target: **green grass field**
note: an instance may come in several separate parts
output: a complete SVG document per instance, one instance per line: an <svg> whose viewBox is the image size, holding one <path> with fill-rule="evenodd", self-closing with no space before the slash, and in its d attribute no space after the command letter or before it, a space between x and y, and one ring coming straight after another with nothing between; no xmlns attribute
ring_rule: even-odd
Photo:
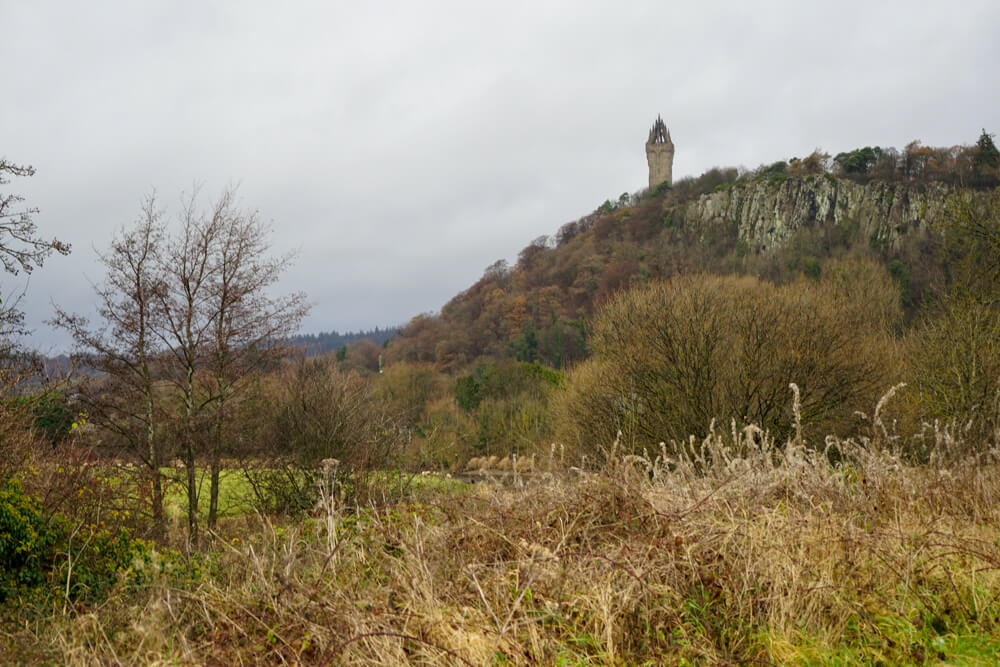
<svg viewBox="0 0 1000 667"><path fill-rule="evenodd" d="M245 475L240 470L222 470L220 474L219 515L223 517L240 515L252 511L252 489ZM186 472L181 469L166 468L162 470L164 477L168 480L165 504L165 510L168 515L184 516L187 508ZM196 474L199 502L199 517L208 517L210 501L210 480L207 469L199 469Z"/></svg>
<svg viewBox="0 0 1000 667"><path fill-rule="evenodd" d="M402 494L438 493L458 493L471 487L468 483L438 475L415 475L393 471L374 472L371 482L378 487ZM242 470L228 469L220 472L219 517L232 517L254 512L255 500L252 486ZM183 469L165 468L161 471L168 481L165 506L166 515L180 517L187 513L186 473ZM198 469L196 476L199 502L199 518L208 517L210 501L210 480L207 469Z"/></svg>

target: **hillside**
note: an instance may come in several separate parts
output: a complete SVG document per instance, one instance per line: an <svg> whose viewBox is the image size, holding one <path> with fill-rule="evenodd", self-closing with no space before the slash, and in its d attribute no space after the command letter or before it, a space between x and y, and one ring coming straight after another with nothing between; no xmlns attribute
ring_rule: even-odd
<svg viewBox="0 0 1000 667"><path fill-rule="evenodd" d="M972 189L941 180L859 180L827 173L791 174L771 166L743 176L735 169L713 169L700 177L605 203L590 214L562 226L554 237L540 236L523 249L513 267L502 260L487 268L481 279L446 303L438 316L416 316L389 346L389 361L431 362L443 370L459 369L483 356L541 362L558 369L587 356L587 319L594 309L623 287L684 273L704 271L720 274L751 274L781 283L801 274L819 277L826 262L848 254L874 257L886 264L898 284L904 306L911 315L923 301L926 289L943 276L935 229L944 222L950 201L957 195L968 198L985 198L987 189Z"/></svg>

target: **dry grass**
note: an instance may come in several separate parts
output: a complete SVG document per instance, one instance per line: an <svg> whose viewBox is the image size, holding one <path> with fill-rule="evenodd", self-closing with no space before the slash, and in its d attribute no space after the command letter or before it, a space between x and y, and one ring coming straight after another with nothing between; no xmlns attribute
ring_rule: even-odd
<svg viewBox="0 0 1000 667"><path fill-rule="evenodd" d="M754 427L738 428L640 457L609 454L604 470L572 471L521 487L478 485L463 494L433 495L406 504L366 509L342 507L332 490L310 518L282 526L262 516L228 520L210 551L178 574L179 558L154 562L148 586L114 597L101 607L51 614L8 633L7 644L27 658L70 664L432 664L655 664L922 663L948 659L986 665L1000 647L1000 460L995 442L973 448L942 427L927 433L935 439L929 464L910 464L899 455L876 410L870 438L844 441L831 437L819 449L795 437L781 444Z"/></svg>

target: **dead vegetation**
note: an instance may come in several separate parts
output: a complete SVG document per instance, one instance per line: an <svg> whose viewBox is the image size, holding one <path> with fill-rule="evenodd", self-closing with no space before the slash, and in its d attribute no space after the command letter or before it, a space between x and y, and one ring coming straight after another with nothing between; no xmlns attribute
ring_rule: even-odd
<svg viewBox="0 0 1000 667"><path fill-rule="evenodd" d="M845 440L830 436L822 443L803 441L798 432L782 444L757 427L732 427L639 456L609 449L602 470L552 477L549 483L521 487L477 485L462 493L425 493L393 506L347 507L329 484L310 517L283 525L263 515L224 522L204 554L155 553L151 561L133 564L145 572L142 587L124 585L102 605L54 613L29 624L5 625L5 643L26 661L49 660L66 664L196 663L201 664L781 664L824 661L900 664L945 660L985 660L1000 647L1000 458L996 438L969 444L953 426L927 427L927 462L912 463L882 418L884 399L871 420L871 435Z"/></svg>

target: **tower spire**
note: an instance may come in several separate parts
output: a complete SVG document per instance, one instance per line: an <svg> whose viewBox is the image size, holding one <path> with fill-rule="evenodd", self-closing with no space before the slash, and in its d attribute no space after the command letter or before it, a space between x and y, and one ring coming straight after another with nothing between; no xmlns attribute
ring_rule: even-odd
<svg viewBox="0 0 1000 667"><path fill-rule="evenodd" d="M674 147L669 130L659 113L650 131L646 145L647 160L649 167L649 186L651 190L663 182L672 183L672 166L674 151Z"/></svg>

